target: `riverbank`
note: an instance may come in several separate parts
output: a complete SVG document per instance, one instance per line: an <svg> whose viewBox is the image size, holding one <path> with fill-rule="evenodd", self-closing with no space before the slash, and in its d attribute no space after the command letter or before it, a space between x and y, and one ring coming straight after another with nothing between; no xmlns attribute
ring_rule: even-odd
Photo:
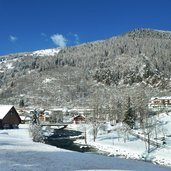
<svg viewBox="0 0 171 171"><path fill-rule="evenodd" d="M138 137L128 133L122 132L118 129L114 128L109 128L112 130L108 132L101 131L100 128L95 141L95 142L92 134L92 130L89 126L85 126L87 131L87 145L89 145L101 151L102 151L109 156L117 156L121 158L131 159L138 160L147 161L152 163L171 167L171 134L170 136L171 128L171 113L167 114L163 113L164 114L160 114L159 118L158 118L160 122L162 130L164 130L165 134L166 144L161 145L157 148L155 145L151 145L150 148L150 153L148 153L147 146L147 142L143 141L143 140L138 138ZM75 142L85 145L85 140L79 140ZM158 136L164 136L162 135L162 131L158 128ZM138 130L134 133L142 136L141 131L142 130ZM80 127L76 129L82 129ZM157 142L161 143L160 141Z"/></svg>

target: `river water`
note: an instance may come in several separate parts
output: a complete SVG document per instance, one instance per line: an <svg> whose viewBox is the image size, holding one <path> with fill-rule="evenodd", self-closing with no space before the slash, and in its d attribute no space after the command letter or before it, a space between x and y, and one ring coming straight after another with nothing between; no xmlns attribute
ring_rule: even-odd
<svg viewBox="0 0 171 171"><path fill-rule="evenodd" d="M98 150L90 146L86 145L79 144L74 142L78 137L85 138L82 136L82 132L73 130L61 129L56 129L55 131L54 129L54 134L46 137L44 137L45 143L51 145L61 148L70 150L80 152L87 152L98 153Z"/></svg>

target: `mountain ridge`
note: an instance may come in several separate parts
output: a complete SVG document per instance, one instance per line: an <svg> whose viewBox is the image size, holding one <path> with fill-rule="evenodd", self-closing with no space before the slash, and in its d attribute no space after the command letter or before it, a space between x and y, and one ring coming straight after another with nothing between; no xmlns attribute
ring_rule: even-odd
<svg viewBox="0 0 171 171"><path fill-rule="evenodd" d="M146 28L137 28L139 29L135 29L128 32L124 34L123 35L123 36L126 35L130 37L144 38L151 37L149 38L164 39L171 39L171 31L167 31L154 29Z"/></svg>
<svg viewBox="0 0 171 171"><path fill-rule="evenodd" d="M24 100L26 106L45 106L90 106L95 105L98 96L99 105L103 102L104 106L108 105L111 101L113 99L120 101L129 95L134 99L135 94L143 93L146 94L144 99L149 99L152 95L161 94L168 94L170 86L171 56L171 44L170 33L157 32L149 29L136 29L136 30L102 41L98 41L82 44L77 46L73 46L60 49L55 49L59 53L40 55L34 52L22 53L18 53L13 55L9 55L1 57L0 68L0 103L13 104L19 105L19 100ZM147 32L147 36L143 35ZM47 79L51 81L46 82Z"/></svg>
<svg viewBox="0 0 171 171"><path fill-rule="evenodd" d="M171 31L160 30L147 28L138 28L133 30L132 30L125 33L119 35L113 36L110 38L103 40L97 40L85 43L79 44L80 45L69 46L71 47L80 46L84 46L84 45L93 43L107 41L111 39L114 39L121 36L135 37L140 38L144 38L148 36L152 37L153 36L158 36L158 38L171 39ZM19 55L26 54L31 54L35 52L50 50L54 51L59 49L61 48L46 48L44 49L39 49L31 51L20 52L12 53L4 55L0 55L0 59L2 57L17 55L15 56Z"/></svg>

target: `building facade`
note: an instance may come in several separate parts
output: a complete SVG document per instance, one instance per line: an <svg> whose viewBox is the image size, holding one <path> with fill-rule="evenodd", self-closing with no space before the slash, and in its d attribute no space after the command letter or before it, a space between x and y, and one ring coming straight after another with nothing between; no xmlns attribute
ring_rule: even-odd
<svg viewBox="0 0 171 171"><path fill-rule="evenodd" d="M161 109L165 110L163 109L171 110L171 96L165 96L163 97L155 97L151 98L148 105L150 109L152 109L154 111L163 110Z"/></svg>

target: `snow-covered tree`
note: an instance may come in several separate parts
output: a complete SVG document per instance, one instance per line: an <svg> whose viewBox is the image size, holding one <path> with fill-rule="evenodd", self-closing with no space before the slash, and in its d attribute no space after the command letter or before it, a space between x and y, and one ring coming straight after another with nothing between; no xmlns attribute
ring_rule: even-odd
<svg viewBox="0 0 171 171"><path fill-rule="evenodd" d="M125 116L123 121L128 125L129 125L131 129L134 127L136 118L135 112L131 104L131 100L129 96L127 99L126 109L125 112Z"/></svg>

